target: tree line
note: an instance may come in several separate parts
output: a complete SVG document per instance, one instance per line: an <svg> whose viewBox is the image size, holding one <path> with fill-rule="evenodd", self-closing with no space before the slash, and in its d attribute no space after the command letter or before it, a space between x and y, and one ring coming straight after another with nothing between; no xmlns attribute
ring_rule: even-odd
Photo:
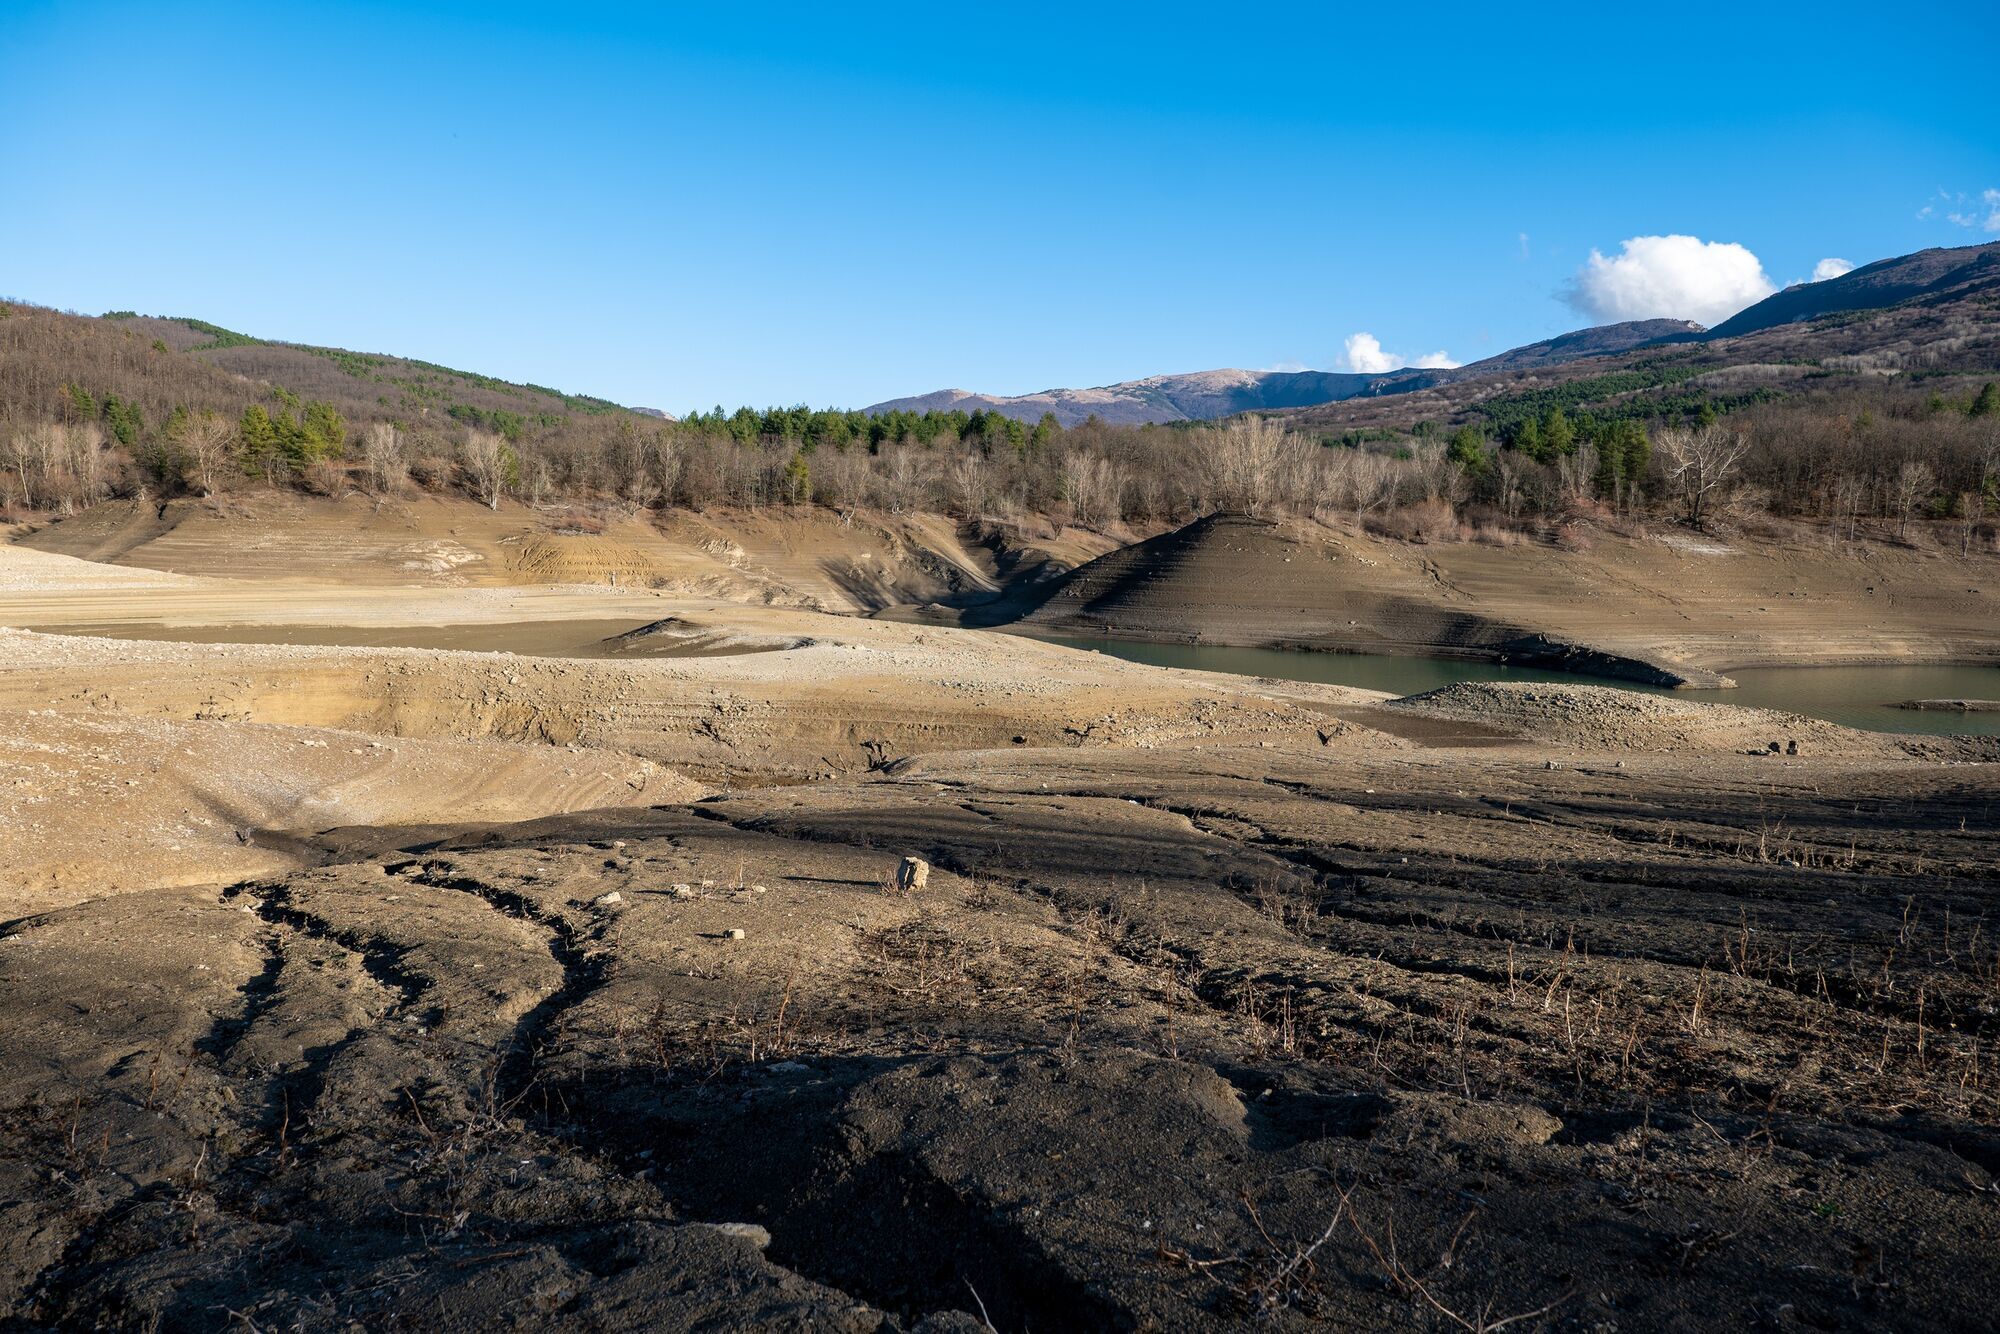
<svg viewBox="0 0 2000 1334"><path fill-rule="evenodd" d="M491 506L748 507L813 505L995 517L1042 515L1090 525L1163 525L1222 509L1322 519L1358 516L1407 535L1433 537L1488 527L1548 525L1585 512L1661 513L1704 524L1726 503L1829 521L1855 534L1863 521L1958 520L1970 535L2000 509L2000 388L1990 383L1956 397L1870 382L1721 408L1707 399L1647 418L1555 391L1491 402L1451 428L1430 424L1337 437L1292 430L1282 416L1209 425L1063 427L1052 415L1030 423L988 411L862 412L792 407L692 413L677 423L567 396L577 412L519 412L454 402L435 412L383 397L302 397L282 385L252 381L132 336L108 339L74 318L32 311L33 323L0 317L0 506L16 516L78 509L113 495L210 495L260 485L325 493L461 492Z"/></svg>

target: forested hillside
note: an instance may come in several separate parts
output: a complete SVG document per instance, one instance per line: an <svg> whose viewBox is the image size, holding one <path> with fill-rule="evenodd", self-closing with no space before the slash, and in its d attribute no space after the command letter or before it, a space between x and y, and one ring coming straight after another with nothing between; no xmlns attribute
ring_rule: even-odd
<svg viewBox="0 0 2000 1334"><path fill-rule="evenodd" d="M1774 325L1734 338L1655 343L1604 356L1589 353L1660 333L1637 325L1518 350L1419 390L1207 424L1113 425L1092 417L1067 427L1052 413L1031 424L997 410L717 410L676 420L541 386L516 384L408 358L264 341L192 319L71 315L18 303L0 305L0 508L13 520L62 516L113 496L217 496L254 486L393 496L414 489L561 511L810 505L1009 518L1043 515L1089 526L1175 523L1222 509L1355 520L1412 540L1556 533L1575 520L1630 512L1706 524L1730 508L1792 515L1901 537L1942 522L1962 548L1991 543L2000 485L2000 289L1960 262L1972 280L1928 286L1891 306ZM1860 290L1880 288L1879 266L1869 266Z"/></svg>

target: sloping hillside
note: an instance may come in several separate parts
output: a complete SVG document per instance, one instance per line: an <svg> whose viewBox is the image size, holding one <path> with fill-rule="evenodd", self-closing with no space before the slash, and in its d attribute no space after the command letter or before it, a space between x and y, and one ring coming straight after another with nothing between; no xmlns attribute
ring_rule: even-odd
<svg viewBox="0 0 2000 1334"><path fill-rule="evenodd" d="M1851 311L1883 308L1918 299L1951 300L1977 293L2000 290L2000 241L1984 245L1946 249L1935 248L1872 263L1831 280L1795 285L1752 306L1709 331L1709 340L1730 338L1790 323L1819 319Z"/></svg>
<svg viewBox="0 0 2000 1334"><path fill-rule="evenodd" d="M663 414L624 408L605 399L508 381L408 358L260 339L192 318L158 318L117 311L97 319L16 303L0 303L0 416L63 417L63 386L76 383L100 399L113 396L138 408L144 421L157 424L178 406L235 414L252 402L268 401L273 386L299 399L329 402L354 426L376 420L477 426L515 434L524 427L548 427L577 419L630 417L655 425Z"/></svg>
<svg viewBox="0 0 2000 1334"><path fill-rule="evenodd" d="M1671 336L1623 351L1534 366L1481 364L1398 395L1360 396L1295 411L1291 421L1300 428L1334 432L1409 429L1423 421L1447 427L1469 423L1500 433L1523 412L1559 404L1571 413L1671 418L1710 402L1726 409L1801 393L1909 382L1921 375L1924 393L1968 396L2000 372L2000 243L1952 250L1934 250L1870 265L1843 277L1783 291L1700 336Z"/></svg>

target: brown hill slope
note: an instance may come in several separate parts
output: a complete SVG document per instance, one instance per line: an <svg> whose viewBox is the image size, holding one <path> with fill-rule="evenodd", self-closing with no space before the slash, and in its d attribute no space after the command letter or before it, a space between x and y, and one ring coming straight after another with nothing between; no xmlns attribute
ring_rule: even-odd
<svg viewBox="0 0 2000 1334"><path fill-rule="evenodd" d="M1672 529L1628 537L1601 532L1587 552L1534 543L1496 547L1473 542L1417 546L1309 524L1276 524L1239 516L1215 516L1088 563L1042 592L1020 620L1024 628L1166 641L1505 658L1672 683L1716 684L1716 674L1734 667L1784 663L1950 660L1989 661L2000 657L2000 583L1990 556L1963 563L1943 552L1838 543L1803 527L1785 539L1694 539Z"/></svg>
<svg viewBox="0 0 2000 1334"><path fill-rule="evenodd" d="M580 419L632 417L637 424L657 424L659 414L635 412L604 399L505 381L414 359L253 338L197 319L168 319L116 313L96 319L20 303L0 303L0 418L62 418L62 386L75 382L100 399L112 396L137 407L148 424L162 423L177 406L214 410L233 416L253 402L269 403L273 385L303 399L328 401L355 427L378 419L449 426L454 422L495 427L542 426Z"/></svg>
<svg viewBox="0 0 2000 1334"><path fill-rule="evenodd" d="M1724 408L1812 391L1821 394L1901 383L1913 373L1928 377L1922 391L1968 395L2000 372L2000 273L1994 279L1954 283L1883 307L1843 311L1722 336L1725 325L1700 340L1662 343L1525 370L1511 370L1439 382L1401 394L1362 396L1286 413L1287 419L1300 429L1340 432L1376 429L1407 430L1421 420L1448 426L1469 423L1500 431L1524 410L1537 414L1558 403L1572 414L1675 418L1710 400Z"/></svg>
<svg viewBox="0 0 2000 1334"><path fill-rule="evenodd" d="M1885 308L1916 299L1944 300L1978 291L2000 290L2000 242L1967 247L1933 248L1872 263L1830 280L1794 285L1744 310L1707 333L1708 340L1734 337L1798 321L1819 319L1850 311Z"/></svg>

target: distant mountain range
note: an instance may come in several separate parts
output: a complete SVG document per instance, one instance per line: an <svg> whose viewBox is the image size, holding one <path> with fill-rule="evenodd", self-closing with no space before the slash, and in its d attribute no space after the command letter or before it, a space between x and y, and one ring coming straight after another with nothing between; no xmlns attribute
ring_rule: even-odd
<svg viewBox="0 0 2000 1334"><path fill-rule="evenodd" d="M1675 333L1619 351L1607 351L1528 369L1500 367L1505 357L1451 374L1457 378L1288 410L1286 416L1296 428L1331 434L1409 431L1421 422L1502 430L1530 403L1540 412L1549 392L1561 386L1564 404L1574 413L1622 412L1655 404L1664 417L1684 411L1695 396L1726 404L1821 390L1862 377L1896 376L1915 371L1937 377L1938 390L1973 392L2000 369L2000 241L1980 246L1928 251L1871 264L1841 277L1788 288L1708 331ZM1949 377L1979 378L1956 386Z"/></svg>
<svg viewBox="0 0 2000 1334"><path fill-rule="evenodd" d="M1010 398L953 389L873 404L867 411L986 410L1033 422L1049 412L1067 427L1094 415L1109 424L1132 424L1211 420L1246 412L1294 409L1437 389L1471 380L1537 371L1591 358L1613 356L1649 346L1709 342L1862 310L1879 309L1918 299L1956 297L2000 287L2000 242L1980 246L1927 250L1870 264L1837 278L1793 286L1750 307L1712 329L1679 319L1634 321L1578 330L1451 369L1406 368L1380 374L1222 370L1156 376L1094 388L1049 390Z"/></svg>
<svg viewBox="0 0 2000 1334"><path fill-rule="evenodd" d="M1155 376L1096 388L1051 390L1005 398L954 389L874 404L864 411L986 410L1030 422L1049 412L1068 427L1094 416L1109 424L1135 424L1218 419L1240 413L1305 407L1364 396L1401 393L1500 371L1522 371L1625 350L1664 338L1702 333L1701 326L1684 321L1650 320L1609 325L1572 332L1457 368L1406 368L1375 374L1308 371L1296 372L1231 369Z"/></svg>

